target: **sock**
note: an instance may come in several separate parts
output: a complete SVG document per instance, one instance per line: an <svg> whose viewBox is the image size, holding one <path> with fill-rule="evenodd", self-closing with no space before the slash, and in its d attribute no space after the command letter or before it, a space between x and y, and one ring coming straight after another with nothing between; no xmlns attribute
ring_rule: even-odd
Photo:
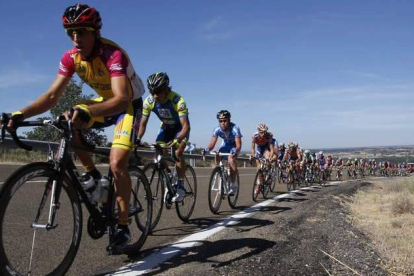
<svg viewBox="0 0 414 276"><path fill-rule="evenodd" d="M128 229L128 225L126 224L118 224L118 229L122 230L123 231L129 230Z"/></svg>

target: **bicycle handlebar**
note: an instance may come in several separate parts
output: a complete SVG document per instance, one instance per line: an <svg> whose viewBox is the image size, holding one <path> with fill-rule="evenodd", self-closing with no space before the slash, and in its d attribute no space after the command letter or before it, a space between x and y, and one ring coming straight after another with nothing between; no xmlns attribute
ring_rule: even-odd
<svg viewBox="0 0 414 276"><path fill-rule="evenodd" d="M172 159L176 162L178 162L181 160L177 158L174 148L172 147L174 146L161 146L160 144L156 144L156 143L149 146L146 146L142 144L140 145L136 145L139 147L146 148L155 149L155 151L161 153L162 156L162 151L165 149L169 149L171 150L170 155Z"/></svg>
<svg viewBox="0 0 414 276"><path fill-rule="evenodd" d="M5 138L6 130L9 132L13 140L19 147L24 149L28 151L32 151L33 147L23 143L17 135L17 129L20 127L48 126L53 126L59 129L69 132L69 140L72 140L73 136L74 129L73 129L71 121L67 121L62 115L53 120L24 121L20 122L14 124L14 131L8 131L7 126L10 120L10 116L6 113L2 113L0 117L1 125L1 143L3 143ZM80 131L79 132L80 142L87 150L92 151L95 149L95 145L88 143Z"/></svg>

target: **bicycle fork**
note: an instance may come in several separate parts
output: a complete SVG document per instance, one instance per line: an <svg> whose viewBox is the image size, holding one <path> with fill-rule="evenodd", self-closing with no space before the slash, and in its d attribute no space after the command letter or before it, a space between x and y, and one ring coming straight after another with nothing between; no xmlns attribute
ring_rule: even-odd
<svg viewBox="0 0 414 276"><path fill-rule="evenodd" d="M56 212L57 209L59 209L60 205L58 201L59 196L61 187L56 179L54 179L51 184L50 181L48 181L39 207L37 215L34 222L32 223L31 227L36 230L37 229L44 229L49 230L54 229L59 225L53 225ZM46 224L39 224L38 221L42 212L43 209L47 201L47 198L50 192L51 192L50 204L49 209L48 219Z"/></svg>

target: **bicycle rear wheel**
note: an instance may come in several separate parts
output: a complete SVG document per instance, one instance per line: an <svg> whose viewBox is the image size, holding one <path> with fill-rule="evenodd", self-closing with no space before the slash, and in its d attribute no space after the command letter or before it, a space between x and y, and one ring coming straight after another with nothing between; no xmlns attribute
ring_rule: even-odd
<svg viewBox="0 0 414 276"><path fill-rule="evenodd" d="M235 181L236 187L236 193L234 195L228 196L228 202L231 208L234 209L236 208L236 204L238 199L240 187L240 184L239 173L237 169L236 178L236 183Z"/></svg>
<svg viewBox="0 0 414 276"><path fill-rule="evenodd" d="M165 176L161 169L158 168L157 164L151 163L144 167L144 172L148 180L151 189L152 197L152 220L150 228L151 233L155 228L159 222L163 209L164 204L165 188Z"/></svg>
<svg viewBox="0 0 414 276"><path fill-rule="evenodd" d="M39 162L27 165L14 172L5 182L0 194L0 275L64 275L71 265L76 255L80 243L82 230L82 211L78 195L71 184L69 178L65 175L62 180L60 175L50 163ZM52 190L53 183L55 183L55 196L58 205L55 213L53 227L48 230L44 228L33 228L33 223L40 225L47 225L49 217L49 211L51 206Z"/></svg>
<svg viewBox="0 0 414 276"><path fill-rule="evenodd" d="M128 171L131 178L131 191L130 206L133 206L133 212L129 214L129 227L131 234L131 243L125 248L124 252L128 254L137 253L141 248L145 242L150 230L151 225L152 211L153 206L152 203L152 198L151 189L144 173L139 167L129 167Z"/></svg>
<svg viewBox="0 0 414 276"><path fill-rule="evenodd" d="M184 185L185 195L183 201L179 202L176 202L176 209L178 217L184 222L187 222L193 213L196 201L197 191L197 181L195 172L193 168L189 165L187 165L185 174Z"/></svg>
<svg viewBox="0 0 414 276"><path fill-rule="evenodd" d="M210 211L215 214L217 214L221 205L223 192L223 185L226 185L223 180L222 173L220 167L216 167L213 171L210 178L209 187L208 200Z"/></svg>

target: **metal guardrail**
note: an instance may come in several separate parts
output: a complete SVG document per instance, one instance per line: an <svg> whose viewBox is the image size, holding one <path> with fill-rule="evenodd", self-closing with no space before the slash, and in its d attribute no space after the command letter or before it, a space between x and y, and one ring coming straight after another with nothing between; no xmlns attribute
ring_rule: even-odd
<svg viewBox="0 0 414 276"><path fill-rule="evenodd" d="M35 140L21 139L22 142L33 147L35 149L43 151L48 151L51 149L57 149L60 143L52 142L48 142ZM202 160L202 154L196 154L184 153L184 157L190 160L190 165L195 166L195 160ZM0 143L0 147L13 148L19 148L11 138L6 137L2 145ZM154 157L154 151L142 150L137 150L139 156L146 158L150 158ZM244 157L239 157L238 160L244 162L244 168L248 164L245 162L249 162L249 159ZM109 147L95 147L98 149L109 153L110 149ZM210 155L206 155L206 160L213 160L214 156Z"/></svg>

